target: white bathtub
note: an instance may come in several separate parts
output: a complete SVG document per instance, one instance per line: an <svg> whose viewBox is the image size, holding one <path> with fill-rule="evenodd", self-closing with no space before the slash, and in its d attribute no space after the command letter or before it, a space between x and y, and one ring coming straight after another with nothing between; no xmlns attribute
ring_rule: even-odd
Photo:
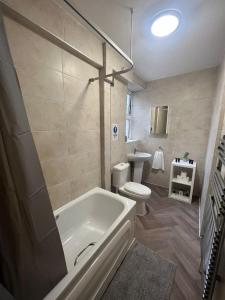
<svg viewBox="0 0 225 300"><path fill-rule="evenodd" d="M48 295L43 299L47 300L64 299L71 300L77 299L81 300L96 299L100 298L110 280L123 259L134 240L134 232L135 202L119 195L107 191L100 188L96 188L76 199L54 212L60 235L64 251L68 273Z"/></svg>

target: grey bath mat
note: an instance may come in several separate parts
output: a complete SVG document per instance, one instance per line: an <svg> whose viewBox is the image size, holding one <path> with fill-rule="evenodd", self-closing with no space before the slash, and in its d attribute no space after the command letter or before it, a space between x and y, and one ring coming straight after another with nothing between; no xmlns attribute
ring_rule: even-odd
<svg viewBox="0 0 225 300"><path fill-rule="evenodd" d="M149 249L140 243L136 243L134 247L130 250L118 270L108 287L101 300L169 300L173 284L176 270L176 266L172 263L156 255Z"/></svg>

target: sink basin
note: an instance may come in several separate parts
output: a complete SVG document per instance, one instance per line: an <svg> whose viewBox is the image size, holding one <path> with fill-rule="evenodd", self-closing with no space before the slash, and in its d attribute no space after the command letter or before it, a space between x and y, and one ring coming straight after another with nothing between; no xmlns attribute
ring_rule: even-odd
<svg viewBox="0 0 225 300"><path fill-rule="evenodd" d="M142 162L146 161L150 159L152 155L148 153L141 152L137 152L135 153L130 153L127 155L128 161L133 161Z"/></svg>
<svg viewBox="0 0 225 300"><path fill-rule="evenodd" d="M133 181L139 183L141 183L143 170L143 166L145 161L150 160L150 159L152 155L148 153L141 152L138 152L134 153L130 153L127 155L128 161L133 162Z"/></svg>

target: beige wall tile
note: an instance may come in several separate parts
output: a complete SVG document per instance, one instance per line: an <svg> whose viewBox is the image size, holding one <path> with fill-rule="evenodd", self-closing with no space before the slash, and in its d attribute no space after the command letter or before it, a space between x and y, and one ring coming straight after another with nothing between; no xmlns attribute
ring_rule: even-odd
<svg viewBox="0 0 225 300"><path fill-rule="evenodd" d="M70 183L71 182L67 181L50 187L48 189L49 195L51 202L53 210L55 210L59 208L67 203L71 200Z"/></svg>
<svg viewBox="0 0 225 300"><path fill-rule="evenodd" d="M98 82L92 83L88 84L88 76L86 81L82 81L74 77L63 74L64 81L65 99L68 102L72 102L77 106L81 105L79 106L87 105L92 106L94 110L95 109L100 106L99 105L99 89Z"/></svg>
<svg viewBox="0 0 225 300"><path fill-rule="evenodd" d="M14 62L16 66L26 67L32 69L34 65L37 69L39 66L51 68L62 72L62 49L61 49L39 35L35 33L27 28L8 18L5 18L5 22L7 34L9 40L10 46L10 50L12 54Z"/></svg>
<svg viewBox="0 0 225 300"><path fill-rule="evenodd" d="M100 152L100 134L99 130L69 130L67 133L68 146L69 154L76 154L88 149L92 149L92 151Z"/></svg>
<svg viewBox="0 0 225 300"><path fill-rule="evenodd" d="M82 61L78 58L65 51L63 51L63 70L64 74L75 77L86 82L87 82L89 78L98 77L99 73L97 69L86 63Z"/></svg>
<svg viewBox="0 0 225 300"><path fill-rule="evenodd" d="M61 157L41 162L43 172L48 188L55 185L62 183L69 180L70 179L71 169L71 162L69 156L64 156L66 157Z"/></svg>
<svg viewBox="0 0 225 300"><path fill-rule="evenodd" d="M76 107L73 102L68 102L65 104L66 114L66 119L67 127L71 130L98 130L100 126L100 122L99 109L94 109L92 110L87 108L89 107L85 106L81 108Z"/></svg>
<svg viewBox="0 0 225 300"><path fill-rule="evenodd" d="M88 79L100 75L97 70L28 29L11 20L6 18L6 27L12 54L15 63L27 113L38 153L49 192L53 208L57 208L90 189L101 184L101 174L100 125L100 108L99 81L89 84ZM7 0L5 2L29 18L35 23L44 27L52 33L62 38L76 48L100 64L102 64L102 40L97 38L93 32L86 28L70 14L52 0L47 1L41 0L23 0L19 1ZM116 80L114 88L105 83L106 100L105 105L105 156L107 160L106 170L107 188L110 189L111 179L111 164L125 161L127 148L124 140L125 132L125 102L127 90L126 85ZM107 64L111 70L126 66L125 62L111 49ZM113 145L111 141L111 126L112 122L118 123L120 127L119 141Z"/></svg>
<svg viewBox="0 0 225 300"><path fill-rule="evenodd" d="M125 145L121 147L121 144L114 142L116 143L112 143L111 148L111 167L112 167L117 164L122 162L126 162L127 160L126 152L126 148Z"/></svg>
<svg viewBox="0 0 225 300"><path fill-rule="evenodd" d="M32 131L36 131L59 130L64 130L66 127L66 122L64 108L64 102L57 102L42 98L33 96L25 96L24 99L26 109L28 117Z"/></svg>
<svg viewBox="0 0 225 300"><path fill-rule="evenodd" d="M66 118L67 122L67 127L71 130L99 130L100 126L100 115L99 92L96 85L88 85L81 83L75 78L68 76L64 75L65 103Z"/></svg>
<svg viewBox="0 0 225 300"><path fill-rule="evenodd" d="M36 131L32 133L34 134L33 135L38 154L41 161L44 161L52 159L59 157L68 155L68 144L67 140L66 131Z"/></svg>
<svg viewBox="0 0 225 300"><path fill-rule="evenodd" d="M49 1L43 0L4 0L4 2L31 20L35 23L45 28L54 34L62 38L63 38L63 13L62 9L58 6L54 0L47 0Z"/></svg>
<svg viewBox="0 0 225 300"><path fill-rule="evenodd" d="M90 171L84 174L86 175L80 178L72 180L70 184L71 190L71 200L72 200L78 197L84 193L92 189L92 188L99 187L101 186L100 173L100 169L98 169Z"/></svg>
<svg viewBox="0 0 225 300"><path fill-rule="evenodd" d="M22 67L17 67L17 72L19 80L23 95L28 96L33 96L45 98L53 100L57 102L64 101L63 84L63 80L62 73L48 68L44 68L40 66L31 65L27 65Z"/></svg>
<svg viewBox="0 0 225 300"><path fill-rule="evenodd" d="M171 162L174 157L182 157L185 151L190 152L190 156L197 161L197 175L195 192L199 194L201 187L203 175L203 169L202 165L205 158L211 120L213 103L217 76L217 69L214 68L206 70L159 80L151 82L146 90L136 93L134 101L134 126L133 130L134 138L140 140L137 147L147 152L154 153L160 145L164 148L165 162L165 172L156 172L151 170L151 166L146 165L143 177L144 181L168 187L170 172L170 166ZM150 118L150 105L169 105L168 124L168 138L158 138L149 136Z"/></svg>
<svg viewBox="0 0 225 300"><path fill-rule="evenodd" d="M156 80L149 83L147 90L143 93L148 94L148 90L151 90L152 99L157 102L157 99L164 99L170 98L169 102L175 101L176 104L178 98L186 100L189 99L194 99L209 98L213 97L213 92L216 84L217 78L217 68L213 68L207 70L199 71L177 76L159 80Z"/></svg>
<svg viewBox="0 0 225 300"><path fill-rule="evenodd" d="M208 98L212 99L215 93L215 87L217 83L218 74L217 69L218 68L211 68L213 69L208 69L209 72L205 71L206 70L191 73L186 75L188 83L186 87L187 91L187 98L190 99L199 99L204 98L202 99Z"/></svg>
<svg viewBox="0 0 225 300"><path fill-rule="evenodd" d="M110 129L111 151L111 167L118 163L127 161L127 150L125 140L125 119L126 117L125 112L126 104L127 86L123 83L117 80L116 79L114 87L111 87L110 96L110 118L111 122ZM119 134L118 141L112 141L111 132L111 125L115 123L119 125Z"/></svg>
<svg viewBox="0 0 225 300"><path fill-rule="evenodd" d="M85 54L89 57L94 60L100 64L102 64L102 42L96 37L94 33L93 33L87 29L71 15L68 14L64 16L64 30L65 36L64 34L65 41L79 50Z"/></svg>
<svg viewBox="0 0 225 300"><path fill-rule="evenodd" d="M225 111L225 57L219 69L218 76L218 80L215 94L213 104L213 111L211 123L210 131L206 156L204 167L204 176L203 187L201 196L200 219L200 225L202 222L204 209L209 190L209 185L212 171L216 164L216 149L222 134L223 122Z"/></svg>
<svg viewBox="0 0 225 300"><path fill-rule="evenodd" d="M85 150L87 151L68 156L68 159L69 163L68 170L69 178L78 180L86 176L85 174L91 171L92 171L96 170L100 168L100 154L99 152L91 151L91 149L90 148L88 152L86 148Z"/></svg>

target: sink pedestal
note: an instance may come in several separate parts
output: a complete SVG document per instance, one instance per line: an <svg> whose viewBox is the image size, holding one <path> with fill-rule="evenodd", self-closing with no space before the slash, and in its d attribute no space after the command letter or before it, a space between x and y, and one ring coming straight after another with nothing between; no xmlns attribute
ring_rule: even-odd
<svg viewBox="0 0 225 300"><path fill-rule="evenodd" d="M134 153L130 153L127 155L128 161L132 163L133 169L133 181L139 183L141 183L142 179L142 177L144 161L150 160L151 156L151 154L147 153L140 152L136 152Z"/></svg>
<svg viewBox="0 0 225 300"><path fill-rule="evenodd" d="M142 179L143 168L144 162L142 161L136 161L134 162L133 163L134 168L133 171L133 181L139 183L141 183Z"/></svg>

